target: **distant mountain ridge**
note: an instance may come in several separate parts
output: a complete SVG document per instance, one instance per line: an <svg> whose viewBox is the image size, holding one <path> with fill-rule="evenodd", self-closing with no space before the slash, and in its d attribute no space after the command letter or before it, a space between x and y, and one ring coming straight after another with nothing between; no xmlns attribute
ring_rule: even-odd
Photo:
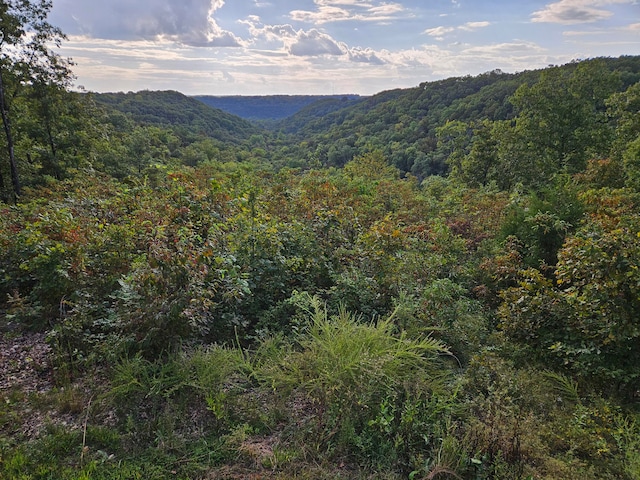
<svg viewBox="0 0 640 480"><path fill-rule="evenodd" d="M247 96L236 95L232 96L216 96L204 95L191 97L211 107L216 108L248 120L280 120L290 117L310 105L320 101L331 100L354 102L366 98L355 94L348 94L344 95L281 95Z"/></svg>

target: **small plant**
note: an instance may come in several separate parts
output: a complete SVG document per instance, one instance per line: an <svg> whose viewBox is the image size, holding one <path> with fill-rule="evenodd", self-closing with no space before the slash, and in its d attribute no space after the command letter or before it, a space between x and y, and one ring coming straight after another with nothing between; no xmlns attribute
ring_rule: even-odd
<svg viewBox="0 0 640 480"><path fill-rule="evenodd" d="M619 415L614 418L616 426L614 436L619 449L624 454L623 463L623 467L625 474L634 479L640 478L640 424L637 417L635 418L627 416Z"/></svg>
<svg viewBox="0 0 640 480"><path fill-rule="evenodd" d="M552 390L558 397L562 401L573 403L579 403L580 399L577 382L560 373L550 371L546 371L543 375L544 379L548 382Z"/></svg>

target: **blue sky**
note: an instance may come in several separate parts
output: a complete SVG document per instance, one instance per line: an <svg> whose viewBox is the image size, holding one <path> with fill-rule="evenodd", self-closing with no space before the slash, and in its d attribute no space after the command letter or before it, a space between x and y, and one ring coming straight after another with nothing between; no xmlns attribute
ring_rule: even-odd
<svg viewBox="0 0 640 480"><path fill-rule="evenodd" d="M76 84L92 91L177 90L186 94L230 95L359 93L365 95L454 76L473 75L496 69L513 72L566 63L574 59L640 54L640 2L636 0L560 0L556 1L502 0L476 1L454 0L54 0L49 20L69 36L59 53L75 60Z"/></svg>

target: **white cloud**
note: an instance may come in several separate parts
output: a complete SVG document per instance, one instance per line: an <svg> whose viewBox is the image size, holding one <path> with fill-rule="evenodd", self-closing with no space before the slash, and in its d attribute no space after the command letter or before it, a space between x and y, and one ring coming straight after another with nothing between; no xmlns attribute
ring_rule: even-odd
<svg viewBox="0 0 640 480"><path fill-rule="evenodd" d="M249 26L249 31L252 37L252 43L255 44L263 40L270 42L286 43L288 39L295 38L298 32L290 25L262 25L257 18L254 17L243 22Z"/></svg>
<svg viewBox="0 0 640 480"><path fill-rule="evenodd" d="M633 0L547 0L511 20L502 15L475 17L482 21L451 23L462 14L461 5L473 11L473 3L445 0L441 2L388 0L115 0L54 0L52 23L61 27L69 36L60 53L75 60L78 83L96 91L176 89L188 94L362 93L369 94L392 88L416 86L422 82L494 70L517 71L564 63L576 58L633 54L638 48L640 26ZM606 18L602 12L614 12L617 26L606 23L589 24L588 33L578 32L583 27L567 28L563 38L554 28L552 35L547 23L535 23L517 33L527 37L515 41L511 35L514 22L576 20L570 8ZM225 45L243 48L217 48ZM444 4L448 11L439 11ZM494 40L485 40L495 33ZM539 47L542 42L550 49Z"/></svg>
<svg viewBox="0 0 640 480"><path fill-rule="evenodd" d="M439 39L442 39L445 34L455 31L455 27L448 27L441 26L437 27L425 30L424 33L430 36L435 37Z"/></svg>
<svg viewBox="0 0 640 480"><path fill-rule="evenodd" d="M104 0L89 2L85 0L60 0L60 10L74 13L67 18L73 21L71 33L79 33L94 38L112 39L147 40L170 39L180 43L197 46L240 46L242 42L232 33L221 28L214 18L214 14L225 5L224 0Z"/></svg>
<svg viewBox="0 0 640 480"><path fill-rule="evenodd" d="M602 7L615 4L633 4L634 0L561 0L557 2L548 4L543 9L533 12L532 17L533 22L555 23L567 25L586 23L591 23L606 19L612 16L613 12Z"/></svg>
<svg viewBox="0 0 640 480"><path fill-rule="evenodd" d="M307 32L301 30L297 34L293 42L289 43L287 50L291 55L302 56L333 55L337 56L346 54L346 49L344 45L337 42L328 35L320 32L316 29L312 29Z"/></svg>
<svg viewBox="0 0 640 480"><path fill-rule="evenodd" d="M406 10L404 6L400 3L374 2L354 0L315 0L318 9L312 11L308 10L294 10L289 13L291 20L320 25L326 23L345 21L380 22L386 22L400 17Z"/></svg>
<svg viewBox="0 0 640 480"><path fill-rule="evenodd" d="M491 23L487 21L479 21L477 22L468 22L458 28L461 30L468 31L478 30L477 29L488 27Z"/></svg>
<svg viewBox="0 0 640 480"><path fill-rule="evenodd" d="M506 57L511 58L515 56L527 56L544 54L547 51L535 43L523 41L508 42L488 45L470 46L464 48L464 55L481 58L502 59Z"/></svg>
<svg viewBox="0 0 640 480"><path fill-rule="evenodd" d="M349 58L352 62L361 63L367 63L375 65L382 65L386 63L379 55L375 50L369 48L363 49L359 47L356 47L349 50Z"/></svg>
<svg viewBox="0 0 640 480"><path fill-rule="evenodd" d="M261 49L250 47L242 49L226 49L183 46L178 50L166 41L142 41L136 42L95 40L85 37L70 37L64 50L77 60L76 72L80 80L89 90L108 91L136 91L144 88L154 90L177 89L187 94L314 93L350 93L373 94L385 89L415 86L425 81L468 74L476 74L499 68L505 71L515 71L553 64L560 64L576 58L574 54L566 57L551 56L549 52L534 43L524 41L476 46L462 44L443 47L432 45L393 51L354 47L350 48L318 30L298 30L288 25L255 25L262 39L269 37L278 44L277 48Z"/></svg>
<svg viewBox="0 0 640 480"><path fill-rule="evenodd" d="M279 48L282 53L300 57L315 57L322 56L345 57L350 62L375 64L380 65L384 62L373 49L356 47L351 48L343 42L339 42L329 35L316 29L306 30L302 29L296 30L292 25L263 25L258 17L253 16L242 22L248 26L252 39L250 43L255 49L266 42L270 42L273 48Z"/></svg>
<svg viewBox="0 0 640 480"><path fill-rule="evenodd" d="M438 40L443 40L445 35L453 32L457 30L468 31L472 31L489 26L491 23L487 21L478 21L476 22L468 22L460 26L456 27L447 27L441 26L425 30L423 33L433 37Z"/></svg>
<svg viewBox="0 0 640 480"><path fill-rule="evenodd" d="M374 7L369 8L368 11L372 16L373 19L384 18L392 18L393 15L398 14L404 12L405 8L401 4L395 3L390 3L388 4L384 4Z"/></svg>
<svg viewBox="0 0 640 480"><path fill-rule="evenodd" d="M349 20L353 18L351 14L348 10L342 8L331 6L322 6L316 11L312 11L294 10L289 13L292 20L307 23L320 24L339 21Z"/></svg>
<svg viewBox="0 0 640 480"><path fill-rule="evenodd" d="M248 26L252 38L250 44L254 49L265 49L282 54L288 54L296 56L341 55L346 53L339 43L328 35L314 29L307 31L301 29L297 31L292 25L263 25L257 17L253 16L242 22Z"/></svg>

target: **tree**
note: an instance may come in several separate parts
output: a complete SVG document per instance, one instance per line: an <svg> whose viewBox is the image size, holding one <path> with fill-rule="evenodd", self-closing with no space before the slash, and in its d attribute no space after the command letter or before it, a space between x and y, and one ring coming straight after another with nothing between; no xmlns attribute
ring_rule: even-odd
<svg viewBox="0 0 640 480"><path fill-rule="evenodd" d="M47 22L47 17L52 5L52 0L4 0L0 5L0 109L7 151L12 193L5 194L4 178L0 175L0 187L3 191L4 201L12 198L14 202L21 193L21 185L15 149L15 134L13 126L13 120L16 113L13 107L13 102L24 90L37 84L66 86L72 78L69 60L63 59L49 48L50 43L58 46L65 37L61 30Z"/></svg>
<svg viewBox="0 0 640 480"><path fill-rule="evenodd" d="M442 151L447 155L447 159L452 175L457 177L461 177L462 163L463 158L468 152L469 146L471 139L471 131L468 125L460 121L447 121L445 124L437 128L436 133L438 144L438 149Z"/></svg>
<svg viewBox="0 0 640 480"><path fill-rule="evenodd" d="M502 331L508 339L521 347L528 362L536 357L547 366L571 370L577 376L602 388L610 389L614 381L620 393L634 395L637 389L640 372L637 367L640 357L639 341L640 337L640 296L637 291L640 280L640 223L637 215L638 197L623 190L600 189L584 193L583 198L591 212L575 234L568 236L558 254L558 261L551 279L532 267L521 272L520 285L502 292L503 303L499 310Z"/></svg>
<svg viewBox="0 0 640 480"><path fill-rule="evenodd" d="M521 144L526 147L522 153L531 165L536 167L539 174L537 181L543 183L554 174L559 172L574 173L583 171L589 158L601 158L608 152L611 131L606 121L604 100L617 89L619 81L615 74L608 71L604 62L595 60L578 64L573 70L558 67L545 70L537 83L532 86L523 83L510 99L518 114L515 128Z"/></svg>
<svg viewBox="0 0 640 480"><path fill-rule="evenodd" d="M640 114L640 82L629 87L626 91L611 95L607 100L608 114L615 124L615 139L612 146L611 156L613 160L623 165L627 185L640 191Z"/></svg>

